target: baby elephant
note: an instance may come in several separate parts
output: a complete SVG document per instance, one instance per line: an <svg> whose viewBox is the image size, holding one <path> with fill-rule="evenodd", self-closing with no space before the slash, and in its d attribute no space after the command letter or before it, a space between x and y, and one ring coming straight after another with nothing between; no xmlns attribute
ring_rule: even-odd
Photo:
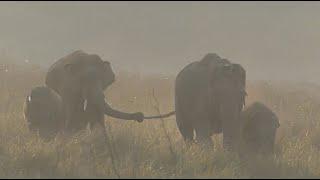
<svg viewBox="0 0 320 180"><path fill-rule="evenodd" d="M245 148L251 152L264 153L268 154L273 153L274 149L275 138L277 129L280 127L279 121L277 117L274 112L273 112L267 107L263 104L259 102L256 102L252 104L241 113L242 129L242 134L243 144Z"/></svg>
<svg viewBox="0 0 320 180"><path fill-rule="evenodd" d="M60 96L53 90L47 87L40 86L42 87L36 87L32 89L30 95L28 95L25 101L24 106L24 116L28 124L29 129L34 132L38 132L40 137L48 140L54 138L57 133L62 129L64 121L63 112L62 101Z"/></svg>

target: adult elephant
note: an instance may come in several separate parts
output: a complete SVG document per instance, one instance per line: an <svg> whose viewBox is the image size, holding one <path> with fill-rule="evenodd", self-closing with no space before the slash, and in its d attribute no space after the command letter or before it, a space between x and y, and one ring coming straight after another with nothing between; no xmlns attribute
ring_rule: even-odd
<svg viewBox="0 0 320 180"><path fill-rule="evenodd" d="M72 53L60 59L50 67L46 75L45 84L57 92L61 96L65 113L65 130L68 132L72 132L84 129L89 122L91 128L92 127L97 124L100 126L104 127L104 114L117 118L129 120L136 120L140 122L143 120L143 113L139 112L135 113L125 113L112 109L105 101L104 90L115 81L115 75L108 61L104 61L97 55L93 54L89 54L80 50Z"/></svg>
<svg viewBox="0 0 320 180"><path fill-rule="evenodd" d="M244 106L246 93L245 89L246 73L242 66L238 64L234 64L227 60L221 58L217 55L213 53L208 53L202 60L194 62L188 65L177 75L175 83L175 106L176 120L179 130L186 141L193 140L195 131L197 141L207 142L213 145L210 137L214 134L223 133L223 146L227 149L233 149L237 146L240 128L240 123L239 121L240 113Z"/></svg>

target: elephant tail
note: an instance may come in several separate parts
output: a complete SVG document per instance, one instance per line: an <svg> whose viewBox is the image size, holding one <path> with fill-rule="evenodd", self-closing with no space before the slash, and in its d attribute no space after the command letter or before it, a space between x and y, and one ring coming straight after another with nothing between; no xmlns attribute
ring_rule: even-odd
<svg viewBox="0 0 320 180"><path fill-rule="evenodd" d="M143 118L145 119L152 119L165 118L169 117L175 114L177 112L173 111L168 113L167 114L155 116L147 116Z"/></svg>

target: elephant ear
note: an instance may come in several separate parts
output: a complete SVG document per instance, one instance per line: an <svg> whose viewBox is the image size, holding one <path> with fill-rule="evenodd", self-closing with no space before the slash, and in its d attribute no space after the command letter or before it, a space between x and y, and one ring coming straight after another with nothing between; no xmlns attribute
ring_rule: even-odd
<svg viewBox="0 0 320 180"><path fill-rule="evenodd" d="M233 65L229 64L224 64L222 67L222 68L224 75L230 75L234 73L234 69Z"/></svg>
<svg viewBox="0 0 320 180"><path fill-rule="evenodd" d="M241 95L241 99L242 103L241 106L245 106L245 96L247 96L246 87L246 72L243 67L239 64L232 64L232 75L234 80L238 87L237 87L240 91Z"/></svg>
<svg viewBox="0 0 320 180"><path fill-rule="evenodd" d="M109 61L103 61L102 63L101 76L102 80L103 88L104 89L109 86L112 81L111 77L115 75L114 74L112 69L111 64Z"/></svg>
<svg viewBox="0 0 320 180"><path fill-rule="evenodd" d="M232 78L232 66L230 64L226 64L216 63L212 65L211 64L209 75L210 73L210 84L215 85L217 80L222 78L226 78L228 79Z"/></svg>
<svg viewBox="0 0 320 180"><path fill-rule="evenodd" d="M239 64L232 64L231 67L232 65L231 69L232 73L237 80L243 85L245 86L246 80L246 72L243 67Z"/></svg>
<svg viewBox="0 0 320 180"><path fill-rule="evenodd" d="M278 122L277 120L276 127L277 128L281 127L280 126L279 120Z"/></svg>
<svg viewBox="0 0 320 180"><path fill-rule="evenodd" d="M280 123L278 117L277 118L276 114L272 113L272 119L274 122L276 128L279 128L280 127Z"/></svg>
<svg viewBox="0 0 320 180"><path fill-rule="evenodd" d="M103 61L103 73L107 73L108 75L108 73L111 69L111 63L108 61Z"/></svg>

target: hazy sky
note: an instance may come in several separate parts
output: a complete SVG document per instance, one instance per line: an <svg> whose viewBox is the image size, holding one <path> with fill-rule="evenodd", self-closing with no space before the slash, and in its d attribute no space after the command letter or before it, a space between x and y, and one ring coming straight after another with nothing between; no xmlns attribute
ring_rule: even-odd
<svg viewBox="0 0 320 180"><path fill-rule="evenodd" d="M199 59L209 52L216 52L221 56L242 64L247 70L248 79L267 78L309 80L320 80L320 28L320 2L314 2L0 2L0 48L2 52L6 51L21 60L25 59L48 66L61 57L77 49L81 49L90 53L96 53L113 64L115 72L121 69L137 70L144 72L160 72L164 74L176 74L188 63Z"/></svg>

